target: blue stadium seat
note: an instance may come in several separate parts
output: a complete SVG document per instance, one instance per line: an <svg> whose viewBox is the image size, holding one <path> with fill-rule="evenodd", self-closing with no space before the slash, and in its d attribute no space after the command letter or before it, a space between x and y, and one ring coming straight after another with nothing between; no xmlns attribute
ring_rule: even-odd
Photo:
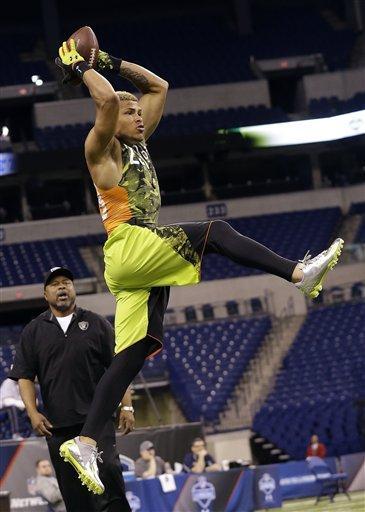
<svg viewBox="0 0 365 512"><path fill-rule="evenodd" d="M2 245L1 261L0 286L4 287L24 285L42 282L45 273L52 267L56 265L63 265L72 269L76 279L82 279L92 276L79 251L79 247L90 245L99 245L104 237L101 235L88 235L75 237L52 239L48 240Z"/></svg>
<svg viewBox="0 0 365 512"><path fill-rule="evenodd" d="M360 430L360 414L355 405L356 400L362 398L365 387L365 300L357 303L342 304L330 307L320 307L310 312L285 359L281 370L277 375L275 386L260 411L256 414L253 426L254 430L276 444L294 458L301 459L305 457L305 450L311 435L316 433L327 447L328 455L339 455L363 450L365 446Z"/></svg>
<svg viewBox="0 0 365 512"><path fill-rule="evenodd" d="M219 419L219 415L226 407L227 401L248 365L251 358L255 355L271 325L270 319L264 315L253 319L245 319L223 320L196 324L192 327L188 326L177 326L166 329L165 336L165 347L170 375L171 387L181 407L189 421L196 421L203 420L210 423L216 423Z"/></svg>
<svg viewBox="0 0 365 512"><path fill-rule="evenodd" d="M363 109L365 102L365 93L357 93L352 97L346 100L340 100L337 96L324 97L313 99L309 103L308 107L310 114L314 117L324 117L343 114Z"/></svg>

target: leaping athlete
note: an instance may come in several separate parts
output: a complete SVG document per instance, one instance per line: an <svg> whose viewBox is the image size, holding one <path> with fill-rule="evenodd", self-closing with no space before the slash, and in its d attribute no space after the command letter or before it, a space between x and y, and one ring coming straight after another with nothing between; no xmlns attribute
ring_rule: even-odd
<svg viewBox="0 0 365 512"><path fill-rule="evenodd" d="M222 254L239 264L276 275L292 283L307 296L314 298L320 293L326 273L336 265L344 242L337 238L329 248L314 258L306 257L298 262L281 257L254 240L240 234L223 220L166 225L157 225L160 206L160 192L156 174L146 143L161 119L168 88L167 82L141 66L114 57L100 50L98 61L98 71L90 68L75 48L73 39L69 45L65 41L59 51L59 64L63 67L66 77L78 76L88 88L96 107L95 123L85 141L85 157L98 196L101 215L108 237L104 246L105 280L116 301L115 326L116 342L114 359L97 386L90 410L80 436L65 442L60 449L61 456L73 465L82 481L93 493L102 494L105 488L99 477L96 461L98 457L97 442L106 423L110 418L129 385L143 366L145 359L159 352L162 348L164 314L167 306L170 286L194 285L200 282L203 255L210 253ZM113 71L132 82L143 93L139 100L132 94L115 90L101 74L105 70Z"/></svg>

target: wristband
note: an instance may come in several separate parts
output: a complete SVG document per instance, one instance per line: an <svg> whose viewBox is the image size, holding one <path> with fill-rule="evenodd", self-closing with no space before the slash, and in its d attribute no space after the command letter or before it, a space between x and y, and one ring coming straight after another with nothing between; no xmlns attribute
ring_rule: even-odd
<svg viewBox="0 0 365 512"><path fill-rule="evenodd" d="M134 409L133 406L122 406L121 409L126 411L134 413Z"/></svg>
<svg viewBox="0 0 365 512"><path fill-rule="evenodd" d="M85 61L81 61L76 63L71 67L77 76L78 77L81 79L82 79L85 72L91 69L91 68Z"/></svg>
<svg viewBox="0 0 365 512"><path fill-rule="evenodd" d="M119 73L122 62L122 59L114 57L105 52L100 51L99 53L98 62L98 69L102 70L108 70L117 73Z"/></svg>

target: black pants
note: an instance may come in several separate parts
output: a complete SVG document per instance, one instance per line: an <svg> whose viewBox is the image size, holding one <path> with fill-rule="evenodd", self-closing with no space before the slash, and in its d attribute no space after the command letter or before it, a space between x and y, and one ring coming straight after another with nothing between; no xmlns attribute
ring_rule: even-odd
<svg viewBox="0 0 365 512"><path fill-rule="evenodd" d="M60 490L66 506L67 512L130 512L131 510L125 495L125 487L122 472L117 454L115 448L115 431L113 421L110 419L104 424L105 426L98 441L98 450L103 452L102 457L103 463L98 462L100 477L105 487L105 491L103 495L99 496L93 494L88 491L86 487L82 485L80 480L76 478L76 473L74 469L70 464L63 461L59 454L59 448L64 441L79 435L83 425L76 425L68 427L53 429L53 433L52 437L46 439L52 463L54 467Z"/></svg>

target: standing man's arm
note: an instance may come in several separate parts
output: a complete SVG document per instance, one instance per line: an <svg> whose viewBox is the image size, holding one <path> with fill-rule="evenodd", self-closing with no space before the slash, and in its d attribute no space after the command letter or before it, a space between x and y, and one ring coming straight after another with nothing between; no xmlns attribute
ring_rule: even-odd
<svg viewBox="0 0 365 512"><path fill-rule="evenodd" d="M149 462L149 469L144 472L142 476L144 478L155 477L157 472L157 468L156 461L155 457L151 456L151 458Z"/></svg>
<svg viewBox="0 0 365 512"><path fill-rule="evenodd" d="M105 69L119 73L122 77L127 79L135 85L142 94L139 103L142 109L142 116L145 129L145 141L149 138L156 128L161 119L163 112L169 85L167 81L159 77L150 71L140 65L122 60L114 57L100 50L98 61L98 69L105 70Z"/></svg>
<svg viewBox="0 0 365 512"><path fill-rule="evenodd" d="M16 349L16 353L13 365L8 375L9 378L18 381L20 394L25 406L33 428L42 436L46 435L51 436L49 429L52 425L45 416L38 412L36 402L36 394L34 380L37 373L37 360L33 348L34 339L35 335L29 323L24 329L21 335L20 341Z"/></svg>
<svg viewBox="0 0 365 512"><path fill-rule="evenodd" d="M204 450L202 450L202 451L198 453L198 457L196 461L191 468L191 471L194 473L200 473L204 472L206 467L205 460L205 455L208 453Z"/></svg>
<svg viewBox="0 0 365 512"><path fill-rule="evenodd" d="M132 402L131 388L129 386L122 400L121 405L118 428L122 430L122 435L126 435L130 432L134 430L135 422L134 411L133 407Z"/></svg>
<svg viewBox="0 0 365 512"><path fill-rule="evenodd" d="M21 378L18 380L20 393L33 428L41 436L47 436L49 437L53 435L49 430L52 426L48 419L42 414L38 412L36 402L36 393L34 381L27 379Z"/></svg>

